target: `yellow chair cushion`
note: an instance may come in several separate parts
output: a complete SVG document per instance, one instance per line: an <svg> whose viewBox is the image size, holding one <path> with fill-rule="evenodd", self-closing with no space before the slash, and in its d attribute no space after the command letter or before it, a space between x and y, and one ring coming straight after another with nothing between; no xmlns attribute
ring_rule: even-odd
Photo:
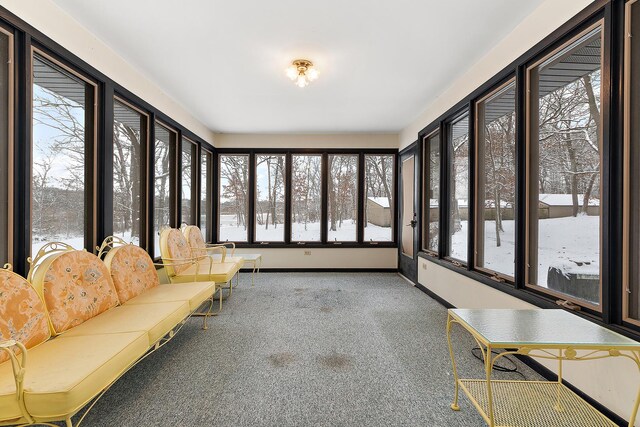
<svg viewBox="0 0 640 427"><path fill-rule="evenodd" d="M14 272L4 269L0 269L0 339L5 340L12 339L18 341L30 349L48 340L50 336L50 331L45 306L36 292L26 280ZM9 357L5 351L0 351L0 363L7 361Z"/></svg>
<svg viewBox="0 0 640 427"><path fill-rule="evenodd" d="M96 256L85 251L68 251L49 256L37 267L32 282L35 288L43 298L50 317L53 334L58 334L76 326L119 304L117 293L105 264Z"/></svg>
<svg viewBox="0 0 640 427"><path fill-rule="evenodd" d="M148 350L147 335L141 332L70 337L63 336L52 339L29 351L27 368L25 376L25 402L28 412L37 419L61 419L76 412L84 406L103 389L119 377L135 361ZM0 363L0 419L5 419L14 405L15 397L15 386L10 362Z"/></svg>
<svg viewBox="0 0 640 427"><path fill-rule="evenodd" d="M160 246L162 258L176 260L188 260L192 258L191 249L181 231L174 229L166 229L161 233ZM179 274L189 268L192 264L185 263L185 264L166 265L168 275ZM167 261L168 264L173 264L178 261Z"/></svg>
<svg viewBox="0 0 640 427"><path fill-rule="evenodd" d="M113 248L106 255L104 262L109 270L121 304L159 285L159 279L152 260L146 251L137 246L129 244Z"/></svg>
<svg viewBox="0 0 640 427"><path fill-rule="evenodd" d="M138 296L127 301L125 305L142 304L149 304L165 302L179 301L188 302L190 311L194 311L205 301L212 296L215 290L215 284L211 282L195 282L193 283L169 284L160 285L143 293Z"/></svg>
<svg viewBox="0 0 640 427"><path fill-rule="evenodd" d="M232 279L239 269L235 263L214 263L210 266L208 261L206 260L195 265L191 265L181 273L171 278L172 282L180 283L202 281L208 280L218 283L226 283Z"/></svg>
<svg viewBox="0 0 640 427"><path fill-rule="evenodd" d="M148 346L152 345L165 335L181 321L187 317L190 312L188 303L184 301L176 301L151 304L131 305L125 305L114 308L90 320L75 328L68 330L63 336L67 337L102 334L133 332L142 331L148 334Z"/></svg>

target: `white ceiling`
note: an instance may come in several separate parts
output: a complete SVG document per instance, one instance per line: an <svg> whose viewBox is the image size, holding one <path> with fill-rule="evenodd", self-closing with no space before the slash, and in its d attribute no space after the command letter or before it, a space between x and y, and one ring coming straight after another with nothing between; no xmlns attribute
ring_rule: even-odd
<svg viewBox="0 0 640 427"><path fill-rule="evenodd" d="M458 77L485 54L543 0L330 0L308 1L280 0L111 0L107 1L53 0L61 7L214 131L229 133L296 133L397 132L406 126ZM297 88L283 73L290 61L299 57L311 59L320 71L320 78L304 89Z"/></svg>

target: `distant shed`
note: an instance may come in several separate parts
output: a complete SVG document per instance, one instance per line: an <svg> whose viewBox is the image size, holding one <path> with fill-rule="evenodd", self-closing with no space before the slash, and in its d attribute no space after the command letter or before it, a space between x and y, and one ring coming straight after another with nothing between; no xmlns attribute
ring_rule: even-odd
<svg viewBox="0 0 640 427"><path fill-rule="evenodd" d="M571 194L539 194L539 218L556 218L569 217L573 216L573 199ZM593 216L598 216L600 211L599 200L600 199L590 198L588 204L586 215ZM584 195L580 194L578 196L578 206L582 209L584 199Z"/></svg>
<svg viewBox="0 0 640 427"><path fill-rule="evenodd" d="M367 221L381 227L391 227L392 223L392 219L390 203L388 197L368 197L367 202Z"/></svg>

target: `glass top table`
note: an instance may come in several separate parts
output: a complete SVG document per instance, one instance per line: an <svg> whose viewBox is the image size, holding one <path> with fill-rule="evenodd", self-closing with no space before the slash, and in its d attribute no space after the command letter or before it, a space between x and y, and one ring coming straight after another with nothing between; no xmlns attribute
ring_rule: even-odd
<svg viewBox="0 0 640 427"><path fill-rule="evenodd" d="M563 363L567 361L575 362L609 358L631 361L640 372L640 343L562 309L448 309L447 336L454 377L454 398L451 408L456 411L461 410L458 401L459 390L463 391L489 426L574 426L581 425L610 427L616 425L566 386L562 381ZM557 381L520 381L491 379L496 361L509 354L558 361ZM473 336L482 355L485 378L463 379L458 377L451 332L452 326L458 324ZM640 403L640 381L629 423L629 427L634 425Z"/></svg>
<svg viewBox="0 0 640 427"><path fill-rule="evenodd" d="M464 324L466 329L472 329L484 343L496 348L510 348L533 345L546 348L567 347L586 349L605 348L623 348L631 350L640 350L640 343L564 310L556 309L450 309L450 315L458 321Z"/></svg>

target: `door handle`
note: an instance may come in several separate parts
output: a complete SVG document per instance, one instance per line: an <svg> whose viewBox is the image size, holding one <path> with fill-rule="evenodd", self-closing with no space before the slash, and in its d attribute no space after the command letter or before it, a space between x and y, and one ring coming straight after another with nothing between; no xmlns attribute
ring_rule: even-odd
<svg viewBox="0 0 640 427"><path fill-rule="evenodd" d="M415 212L413 215L413 219L411 220L409 224L405 225L410 227L415 228L417 225L417 215Z"/></svg>

